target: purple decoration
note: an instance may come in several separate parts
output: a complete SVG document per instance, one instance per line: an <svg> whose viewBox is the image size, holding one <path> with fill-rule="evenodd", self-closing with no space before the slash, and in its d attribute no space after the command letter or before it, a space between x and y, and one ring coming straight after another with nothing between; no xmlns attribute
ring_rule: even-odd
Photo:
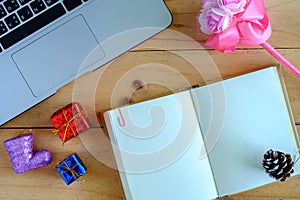
<svg viewBox="0 0 300 200"><path fill-rule="evenodd" d="M51 153L47 150L42 150L35 152L33 152L33 133L28 133L30 134L26 134L13 138L4 141L4 145L11 158L12 166L15 172L18 174L37 168L49 165L51 161Z"/></svg>

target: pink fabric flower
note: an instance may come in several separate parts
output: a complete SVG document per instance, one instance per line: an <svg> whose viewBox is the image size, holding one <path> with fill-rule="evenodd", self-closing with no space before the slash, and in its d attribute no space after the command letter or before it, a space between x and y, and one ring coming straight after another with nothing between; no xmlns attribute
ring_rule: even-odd
<svg viewBox="0 0 300 200"><path fill-rule="evenodd" d="M227 12L228 12L232 15L234 15L238 13L240 13L244 11L245 7L247 1L245 0L217 0L217 2L220 8L221 8Z"/></svg>
<svg viewBox="0 0 300 200"><path fill-rule="evenodd" d="M207 35L211 35L208 39L205 44L208 48L213 48L221 52L234 52L237 44L252 46L255 45L261 45L278 60L282 63L300 79L300 71L270 45L266 41L271 35L272 31L269 19L267 15L264 0L202 0L203 8L198 19L201 27L201 31Z"/></svg>
<svg viewBox="0 0 300 200"><path fill-rule="evenodd" d="M222 52L234 52L237 44L248 45L257 45L266 41L271 36L271 29L268 17L267 16L263 0L203 0L203 8L199 17L199 21L201 26L201 31L206 34L211 35L205 44L208 47L213 48Z"/></svg>
<svg viewBox="0 0 300 200"><path fill-rule="evenodd" d="M204 33L209 35L215 33L219 33L225 30L229 25L231 20L231 16L227 13L217 7L217 5L216 3L216 7L205 7L204 5L204 8L201 13L198 20L201 26L201 31Z"/></svg>
<svg viewBox="0 0 300 200"><path fill-rule="evenodd" d="M203 9L209 9L213 7L217 8L218 7L219 7L217 0L202 0Z"/></svg>

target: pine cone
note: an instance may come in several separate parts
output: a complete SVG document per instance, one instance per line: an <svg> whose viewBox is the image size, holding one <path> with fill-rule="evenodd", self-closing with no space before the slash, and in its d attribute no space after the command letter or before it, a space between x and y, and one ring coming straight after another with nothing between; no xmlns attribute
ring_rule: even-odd
<svg viewBox="0 0 300 200"><path fill-rule="evenodd" d="M289 176L294 172L293 167L294 163L292 159L290 154L286 154L282 152L278 151L268 150L264 155L263 163L262 164L266 171L269 175L277 180L284 181L285 181L287 177L291 177Z"/></svg>

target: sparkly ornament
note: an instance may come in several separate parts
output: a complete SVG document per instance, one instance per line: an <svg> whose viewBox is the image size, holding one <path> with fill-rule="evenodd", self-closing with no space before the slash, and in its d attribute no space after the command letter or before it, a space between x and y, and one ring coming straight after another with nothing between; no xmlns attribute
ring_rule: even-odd
<svg viewBox="0 0 300 200"><path fill-rule="evenodd" d="M80 104L76 102L73 102L58 110L54 113L52 115L50 118L51 121L56 130L52 133L56 134L54 135L58 134L63 143L78 135L80 133L90 128L90 127L86 114L84 113Z"/></svg>
<svg viewBox="0 0 300 200"><path fill-rule="evenodd" d="M67 185L71 184L73 181L77 180L86 173L87 168L86 167L82 161L76 153L74 153L66 158L66 159L59 163L56 167L57 172L59 173Z"/></svg>
<svg viewBox="0 0 300 200"><path fill-rule="evenodd" d="M290 154L286 154L282 152L278 151L270 150L264 154L263 164L262 162L264 168L265 168L267 173L272 177L276 179L276 180L285 181L287 177L291 177L290 176L294 171L293 169L294 163L292 159Z"/></svg>
<svg viewBox="0 0 300 200"><path fill-rule="evenodd" d="M32 133L28 133L14 138L9 139L5 141L4 140L4 145L11 158L12 166L15 172L18 174L28 171L32 169L43 167L49 165L51 161L51 153L47 150L42 150L35 152L33 150L33 135Z"/></svg>

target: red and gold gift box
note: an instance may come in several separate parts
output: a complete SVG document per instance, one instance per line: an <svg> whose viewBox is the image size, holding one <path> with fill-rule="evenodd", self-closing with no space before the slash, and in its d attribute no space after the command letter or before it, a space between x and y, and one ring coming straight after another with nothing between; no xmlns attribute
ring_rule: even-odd
<svg viewBox="0 0 300 200"><path fill-rule="evenodd" d="M58 134L61 139L63 143L67 141L81 133L90 128L90 125L87 118L86 114L84 113L82 108L80 104L76 102L73 102L58 110L54 113L51 115L50 119L55 128L54 134Z"/></svg>

